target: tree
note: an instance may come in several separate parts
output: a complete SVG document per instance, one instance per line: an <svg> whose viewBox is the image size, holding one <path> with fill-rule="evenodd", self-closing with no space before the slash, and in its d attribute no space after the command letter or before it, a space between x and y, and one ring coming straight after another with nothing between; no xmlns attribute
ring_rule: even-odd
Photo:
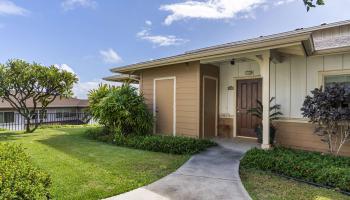
<svg viewBox="0 0 350 200"><path fill-rule="evenodd" d="M350 87L342 84L333 84L326 87L325 89L321 88L317 88L311 91L312 95L305 98L303 105L301 109L303 116L309 118L311 123L316 124L315 133L320 136L322 141L328 144L329 153L338 155L342 147L346 142L350 140Z"/></svg>
<svg viewBox="0 0 350 200"><path fill-rule="evenodd" d="M69 97L73 95L72 90L73 86L78 80L75 74L69 72L64 70L61 70L53 66L46 67L36 63L31 64L22 60L14 59L15 60L10 60L5 64L0 64L0 96L3 101L7 101L19 114L23 116L26 122L26 132L32 132L36 130L38 126L42 123L44 117L40 117L40 121L32 127L31 124L31 119L36 116L36 112L44 113L48 105L54 101L58 97Z"/></svg>
<svg viewBox="0 0 350 200"><path fill-rule="evenodd" d="M317 6L318 5L322 5L326 4L324 2L324 0L314 0L316 1L312 0L303 0L304 3L307 9L308 12L310 9L311 8L313 8Z"/></svg>

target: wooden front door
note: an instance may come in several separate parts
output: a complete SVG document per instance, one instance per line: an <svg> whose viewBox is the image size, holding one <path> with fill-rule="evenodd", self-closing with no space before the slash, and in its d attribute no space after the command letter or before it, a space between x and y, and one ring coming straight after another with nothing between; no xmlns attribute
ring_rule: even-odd
<svg viewBox="0 0 350 200"><path fill-rule="evenodd" d="M172 135L175 134L174 131L174 111L174 84L175 79L162 79L160 80L155 80L155 108L154 108L156 119L156 133L168 135Z"/></svg>
<svg viewBox="0 0 350 200"><path fill-rule="evenodd" d="M257 137L254 130L257 125L262 121L248 113L248 110L257 106L257 100L261 101L262 95L262 79L249 79L247 80L238 80L237 83L237 120L237 136L253 137Z"/></svg>
<svg viewBox="0 0 350 200"><path fill-rule="evenodd" d="M204 138L211 138L216 136L217 126L217 79L216 79L209 77L204 77L203 80L203 134Z"/></svg>

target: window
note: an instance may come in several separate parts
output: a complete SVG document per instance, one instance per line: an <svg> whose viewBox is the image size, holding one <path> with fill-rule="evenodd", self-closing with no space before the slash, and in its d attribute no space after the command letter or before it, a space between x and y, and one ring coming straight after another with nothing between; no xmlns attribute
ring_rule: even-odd
<svg viewBox="0 0 350 200"><path fill-rule="evenodd" d="M65 109L64 112L64 114L63 114L65 118L66 118L70 117L70 113L69 109Z"/></svg>
<svg viewBox="0 0 350 200"><path fill-rule="evenodd" d="M62 111L56 110L56 118L62 118L63 116L63 115Z"/></svg>
<svg viewBox="0 0 350 200"><path fill-rule="evenodd" d="M70 117L76 117L77 116L76 109L75 108L71 108L70 111Z"/></svg>
<svg viewBox="0 0 350 200"><path fill-rule="evenodd" d="M41 111L40 109L39 114L39 118L42 119L47 119L47 110Z"/></svg>
<svg viewBox="0 0 350 200"><path fill-rule="evenodd" d="M342 74L338 75L325 75L324 78L324 83L325 87L326 87L332 84L336 83L340 83L345 85L350 86L350 74Z"/></svg>
<svg viewBox="0 0 350 200"><path fill-rule="evenodd" d="M0 112L0 123L13 123L14 121L14 112Z"/></svg>

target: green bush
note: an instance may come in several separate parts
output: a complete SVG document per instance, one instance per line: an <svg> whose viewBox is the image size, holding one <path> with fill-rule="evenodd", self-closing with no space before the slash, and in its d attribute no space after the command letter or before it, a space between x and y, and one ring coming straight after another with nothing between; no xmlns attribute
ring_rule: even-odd
<svg viewBox="0 0 350 200"><path fill-rule="evenodd" d="M192 154L197 153L204 150L209 147L216 145L217 144L209 140L198 139L183 137L164 136L158 135L129 135L125 136L117 134L114 135L109 133L108 129L104 128L96 128L94 129L88 129L86 132L90 138L105 142L109 142L114 144L120 146L128 147L138 149L150 151L167 153L176 154Z"/></svg>
<svg viewBox="0 0 350 200"><path fill-rule="evenodd" d="M93 117L99 121L99 123L107 127L116 134L123 135L133 134L137 134L144 135L150 133L153 127L153 117L148 109L142 94L138 94L137 88L133 87L128 84L124 84L119 87L112 87L105 85L101 85L98 89L89 91L89 100L90 106L89 110Z"/></svg>
<svg viewBox="0 0 350 200"><path fill-rule="evenodd" d="M7 144L0 144L0 199L23 199L27 200L38 199L50 199L49 188L51 184L50 178L47 174L36 168L32 164L28 156L24 152L23 148L19 146Z"/></svg>
<svg viewBox="0 0 350 200"><path fill-rule="evenodd" d="M244 169L250 169L250 168L259 170L268 171L279 174L326 186L338 188L344 191L350 191L350 158L344 157L338 157L330 155L324 155L320 153L303 151L301 150L295 150L279 147L269 150L253 149L247 152L243 159L241 161L240 167Z"/></svg>

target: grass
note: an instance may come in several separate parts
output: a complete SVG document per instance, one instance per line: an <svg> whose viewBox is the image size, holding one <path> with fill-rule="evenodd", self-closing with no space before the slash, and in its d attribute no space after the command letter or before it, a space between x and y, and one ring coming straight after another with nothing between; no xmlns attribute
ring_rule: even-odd
<svg viewBox="0 0 350 200"><path fill-rule="evenodd" d="M62 128L42 129L30 134L25 134L6 132L0 133L0 142L5 142L21 144L36 165L44 170L51 175L52 181L51 193L54 199L99 199L108 197L122 193L153 182L158 179L172 172L184 163L190 156L183 156L128 149L90 140L85 137L84 132L87 128L79 128Z"/></svg>
<svg viewBox="0 0 350 200"><path fill-rule="evenodd" d="M347 196L333 190L322 188L317 187L291 180L281 177L252 169L241 169L240 174L243 183L246 189L252 198L258 200L350 200L350 196Z"/></svg>

